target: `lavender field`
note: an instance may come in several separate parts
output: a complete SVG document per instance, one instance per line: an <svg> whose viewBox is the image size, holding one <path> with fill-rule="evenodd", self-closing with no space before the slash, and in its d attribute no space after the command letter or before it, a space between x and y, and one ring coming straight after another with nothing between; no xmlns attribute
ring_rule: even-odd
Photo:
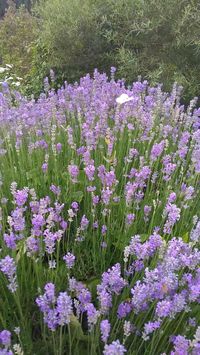
<svg viewBox="0 0 200 355"><path fill-rule="evenodd" d="M0 354L71 355L120 355L124 354L139 355L200 355L200 350L200 124L200 110L193 99L187 108L180 104L181 89L174 84L171 93L163 92L162 86L150 87L147 82L135 82L128 90L122 80L115 81L115 68L111 67L111 79L95 70L93 76L86 75L75 85L65 83L56 93L46 79L45 90L37 100L24 98L4 84L0 99Z"/></svg>

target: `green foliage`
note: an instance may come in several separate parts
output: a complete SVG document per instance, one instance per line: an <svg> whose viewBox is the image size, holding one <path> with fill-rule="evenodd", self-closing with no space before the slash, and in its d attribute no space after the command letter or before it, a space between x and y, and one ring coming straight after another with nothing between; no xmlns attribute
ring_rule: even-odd
<svg viewBox="0 0 200 355"><path fill-rule="evenodd" d="M41 42L40 37L33 42L32 43L31 42L29 47L32 54L29 73L26 76L26 83L24 87L24 92L29 96L33 95L37 97L38 97L41 92L43 88L43 80L49 73L49 68L48 61L49 55L48 51Z"/></svg>
<svg viewBox="0 0 200 355"><path fill-rule="evenodd" d="M13 65L13 70L18 76L23 78L24 85L26 85L27 79L33 69L32 67L34 55L34 50L33 43L37 36L37 23L36 18L30 15L28 11L24 7L16 8L15 4L11 2L9 7L4 17L0 22L0 55L3 66L8 63Z"/></svg>
<svg viewBox="0 0 200 355"><path fill-rule="evenodd" d="M14 64L15 73L24 79L24 92L29 95L33 92L37 96L42 89L43 80L52 68L56 71L57 87L65 80L72 82L79 79L83 74L92 73L95 67L102 71L109 72L111 66L116 66L118 70L118 77L124 77L129 85L140 75L152 84L163 82L166 90L170 90L174 80L184 87L184 100L187 101L200 92L200 4L198 0L168 0L87 0L83 1L79 0L42 0L36 1L18 0L15 7L11 2L4 19L0 21L0 54L3 66L7 63ZM30 9L30 4L36 4L31 14L25 8ZM22 2L24 6L17 8Z"/></svg>
<svg viewBox="0 0 200 355"><path fill-rule="evenodd" d="M80 0L75 0L72 2L68 0L58 0L48 1L42 0L36 10L41 20L41 40L45 47L47 47L49 52L49 68L56 68L58 76L63 81L64 78L71 81L76 80L82 75L88 72L92 72L95 66L102 70L106 70L110 67L110 62L107 58L107 54L109 50L109 45L106 40L101 34L98 21L98 8L95 1L87 0L83 2Z"/></svg>
<svg viewBox="0 0 200 355"><path fill-rule="evenodd" d="M197 95L200 90L200 56L199 52L200 48L200 6L199 1L173 0L166 1L162 0L88 0L84 1L76 0L72 2L68 0L41 0L37 10L41 20L41 41L48 49L50 54L48 59L49 67L55 67L58 73L62 71L62 79L77 80L83 73L92 72L94 67L108 71L111 65L117 65L119 77L123 76L130 84L140 75L154 84L158 82L164 82L168 91L175 80L185 87L185 98Z"/></svg>
<svg viewBox="0 0 200 355"><path fill-rule="evenodd" d="M166 1L162 0L140 0L128 1L118 0L116 1L108 0L109 8L102 26L102 32L110 43L115 46L115 55L117 66L119 69L119 75L124 77L130 82L135 79L140 75L148 79L151 83L164 82L167 90L169 90L174 81L184 86L186 95L192 96L198 94L200 90L199 52L200 48L200 6L199 1L175 0Z"/></svg>
<svg viewBox="0 0 200 355"><path fill-rule="evenodd" d="M13 66L9 64L6 64L5 67L0 67L0 87L4 82L8 83L9 87L15 90L19 88L20 87L22 78L18 77L13 71Z"/></svg>

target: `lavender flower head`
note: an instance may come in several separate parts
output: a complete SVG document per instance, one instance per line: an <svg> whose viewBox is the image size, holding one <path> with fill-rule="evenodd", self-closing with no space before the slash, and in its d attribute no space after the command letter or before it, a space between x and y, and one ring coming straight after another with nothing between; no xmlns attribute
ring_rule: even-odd
<svg viewBox="0 0 200 355"><path fill-rule="evenodd" d="M53 184L50 186L50 190L56 195L59 196L61 192L61 191L60 187L58 187Z"/></svg>
<svg viewBox="0 0 200 355"><path fill-rule="evenodd" d="M4 330L0 332L0 343L6 347L9 347L11 344L11 335L10 331L6 330Z"/></svg>
<svg viewBox="0 0 200 355"><path fill-rule="evenodd" d="M14 259L7 255L6 257L0 260L0 269L7 278L9 282L8 288L12 293L16 291L17 287L16 276L16 265Z"/></svg>
<svg viewBox="0 0 200 355"><path fill-rule="evenodd" d="M28 198L28 188L24 188L23 190L17 190L14 195L15 199L15 201L18 207L22 207L26 202Z"/></svg>
<svg viewBox="0 0 200 355"><path fill-rule="evenodd" d="M63 258L64 262L65 261L67 268L71 269L74 265L76 257L75 259L75 257L72 253L68 252Z"/></svg>
<svg viewBox="0 0 200 355"><path fill-rule="evenodd" d="M110 333L111 327L111 326L108 320L102 320L100 324L101 336L102 341L105 343L107 343L108 338Z"/></svg>
<svg viewBox="0 0 200 355"><path fill-rule="evenodd" d="M94 179L95 168L94 165L87 165L84 169L85 172L89 181L93 181Z"/></svg>
<svg viewBox="0 0 200 355"><path fill-rule="evenodd" d="M173 341L174 345L174 350L176 351L172 351L170 354L170 355L174 355L178 354L183 355L188 355L189 351L189 341L183 336L178 335L178 337L177 335Z"/></svg>
<svg viewBox="0 0 200 355"><path fill-rule="evenodd" d="M135 215L133 214L127 214L126 219L126 223L127 225L131 225L133 222L135 218Z"/></svg>
<svg viewBox="0 0 200 355"><path fill-rule="evenodd" d="M127 351L123 345L121 344L120 344L119 340L115 340L117 341L113 341L111 344L107 345L107 343L104 348L103 354L106 355L122 355L126 353Z"/></svg>
<svg viewBox="0 0 200 355"><path fill-rule="evenodd" d="M81 229L83 231L87 229L89 222L89 221L86 217L84 214L81 220L80 230Z"/></svg>
<svg viewBox="0 0 200 355"><path fill-rule="evenodd" d="M55 331L58 326L62 326L70 323L70 321L72 314L72 301L71 297L66 293L68 292L60 292L57 298L56 299L55 290L55 285L51 283L47 283L45 287L45 294L41 295L36 299L36 303L43 314L44 320L50 330Z"/></svg>
<svg viewBox="0 0 200 355"><path fill-rule="evenodd" d="M72 182L75 183L77 182L77 178L79 173L79 169L77 165L70 165L69 164L68 169Z"/></svg>

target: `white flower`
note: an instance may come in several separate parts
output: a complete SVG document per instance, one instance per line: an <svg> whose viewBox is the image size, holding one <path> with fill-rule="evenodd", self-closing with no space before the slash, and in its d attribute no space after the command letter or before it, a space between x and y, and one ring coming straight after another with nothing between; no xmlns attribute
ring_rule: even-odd
<svg viewBox="0 0 200 355"><path fill-rule="evenodd" d="M20 327L15 327L14 330L14 331L18 336L20 333Z"/></svg>
<svg viewBox="0 0 200 355"><path fill-rule="evenodd" d="M130 97L126 94L121 94L116 100L116 102L120 105L127 102L132 101L134 99L133 96L130 96Z"/></svg>
<svg viewBox="0 0 200 355"><path fill-rule="evenodd" d="M56 261L54 260L49 260L49 268L51 269L55 269L56 267Z"/></svg>
<svg viewBox="0 0 200 355"><path fill-rule="evenodd" d="M24 353L20 345L21 344L14 344L13 347L14 351L16 355L24 355Z"/></svg>
<svg viewBox="0 0 200 355"><path fill-rule="evenodd" d="M126 337L130 336L131 333L133 328L131 323L132 322L128 321L125 320L123 328L124 330L124 336Z"/></svg>
<svg viewBox="0 0 200 355"><path fill-rule="evenodd" d="M7 72L7 68L0 67L0 74L5 72L6 70Z"/></svg>
<svg viewBox="0 0 200 355"><path fill-rule="evenodd" d="M68 210L68 214L70 218L71 220L75 215L74 211L71 209Z"/></svg>
<svg viewBox="0 0 200 355"><path fill-rule="evenodd" d="M126 246L124 250L124 262L127 263L128 261L128 259L130 254L130 250L129 246Z"/></svg>
<svg viewBox="0 0 200 355"><path fill-rule="evenodd" d="M9 69L13 68L13 65L9 64L6 64L6 67L11 68Z"/></svg>
<svg viewBox="0 0 200 355"><path fill-rule="evenodd" d="M20 86L20 82L19 81L15 83L12 85L19 86Z"/></svg>
<svg viewBox="0 0 200 355"><path fill-rule="evenodd" d="M200 340L200 325L197 329L194 337L196 342L199 342Z"/></svg>

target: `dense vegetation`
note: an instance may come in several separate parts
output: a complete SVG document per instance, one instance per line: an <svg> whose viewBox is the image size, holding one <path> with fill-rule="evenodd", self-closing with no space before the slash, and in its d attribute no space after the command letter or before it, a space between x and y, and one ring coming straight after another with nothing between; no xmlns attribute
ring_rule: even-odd
<svg viewBox="0 0 200 355"><path fill-rule="evenodd" d="M88 72L92 73L95 66L107 73L112 65L117 66L119 77L124 77L129 85L140 75L154 85L162 81L166 90L170 90L175 81L184 87L183 99L188 100L199 94L200 84L200 4L198 0L142 0L79 0L39 0L32 8L30 15L25 8L16 10L15 20L9 10L0 24L0 36L1 42L0 55L4 64L9 59L15 66L16 74L24 78L24 86L26 94L37 93L41 91L43 79L52 67L56 73L57 86L65 80L71 82ZM12 31L12 42L16 42L16 46L4 45L9 42L9 35ZM30 9L29 2L25 1L26 8ZM19 44L19 52L15 50Z"/></svg>
<svg viewBox="0 0 200 355"><path fill-rule="evenodd" d="M31 8L31 4L32 6L34 2L34 0L33 1L29 0L1 0L0 5L0 18L2 18L5 14L8 7L14 3L18 9L21 5L24 5L30 12Z"/></svg>
<svg viewBox="0 0 200 355"><path fill-rule="evenodd" d="M200 87L200 3L196 0L33 0L2 1L0 3L0 259L0 355L124 355L200 355L200 125L200 111L197 97Z"/></svg>
<svg viewBox="0 0 200 355"><path fill-rule="evenodd" d="M19 93L11 92L5 82L0 100L0 184L0 224L1 228L0 281L1 296L0 313L0 346L2 354L89 354L120 355L126 352L131 355L180 354L199 355L200 343L199 333L200 309L200 253L199 249L200 231L199 203L200 199L200 110L194 108L195 101L191 102L187 111L180 104L180 89L175 86L170 94L164 93L160 87L149 87L146 82L135 82L130 90L126 90L123 81L114 80L115 68L111 67L111 82L106 76L95 71L93 79L88 75L80 80L80 85L64 85L57 93L49 88L49 82L45 79L45 91L37 101L24 99Z"/></svg>

